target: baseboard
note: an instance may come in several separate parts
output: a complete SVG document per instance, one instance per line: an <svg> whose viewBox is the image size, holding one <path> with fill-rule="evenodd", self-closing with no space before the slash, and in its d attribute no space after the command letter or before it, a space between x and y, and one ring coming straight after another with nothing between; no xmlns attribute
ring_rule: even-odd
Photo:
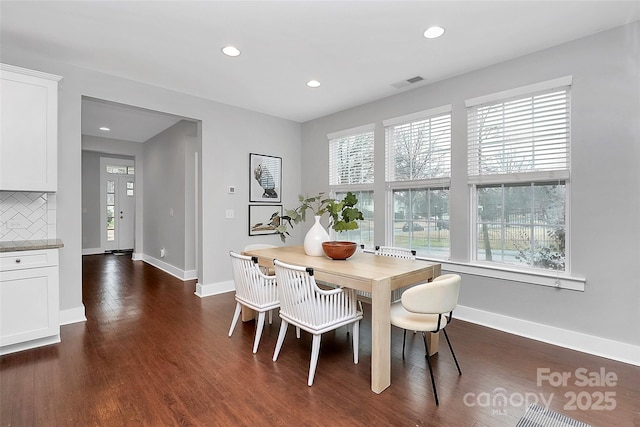
<svg viewBox="0 0 640 427"><path fill-rule="evenodd" d="M132 254L132 260L137 261L143 260L143 254L134 252Z"/></svg>
<svg viewBox="0 0 640 427"><path fill-rule="evenodd" d="M183 270L165 262L145 254L142 254L141 260L183 281L192 280L197 278L197 270Z"/></svg>
<svg viewBox="0 0 640 427"><path fill-rule="evenodd" d="M594 355L603 357L634 365L640 366L640 346L630 344L546 325L476 309L458 305L454 314L455 318L532 339Z"/></svg>
<svg viewBox="0 0 640 427"><path fill-rule="evenodd" d="M74 323L83 322L87 320L85 316L85 307L83 304L79 307L73 308L74 309L61 310L59 315L60 317L60 325L65 325Z"/></svg>
<svg viewBox="0 0 640 427"><path fill-rule="evenodd" d="M230 292L235 290L235 285L233 280L228 281L210 284L204 285L200 283L196 283L196 288L195 295L201 297L206 297L225 293Z"/></svg>
<svg viewBox="0 0 640 427"><path fill-rule="evenodd" d="M13 353L34 348L54 344L61 342L59 334L53 336L37 339L29 341L6 346L0 347L0 355L4 355Z"/></svg>
<svg viewBox="0 0 640 427"><path fill-rule="evenodd" d="M82 255L91 255L104 254L104 250L100 248L83 248L82 251Z"/></svg>

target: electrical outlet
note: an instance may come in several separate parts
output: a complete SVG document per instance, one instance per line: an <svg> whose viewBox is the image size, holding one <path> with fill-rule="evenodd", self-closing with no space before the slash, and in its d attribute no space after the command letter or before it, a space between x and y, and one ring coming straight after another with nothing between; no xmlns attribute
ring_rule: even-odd
<svg viewBox="0 0 640 427"><path fill-rule="evenodd" d="M225 212L225 218L229 219L233 219L235 217L234 210L232 209L227 209Z"/></svg>

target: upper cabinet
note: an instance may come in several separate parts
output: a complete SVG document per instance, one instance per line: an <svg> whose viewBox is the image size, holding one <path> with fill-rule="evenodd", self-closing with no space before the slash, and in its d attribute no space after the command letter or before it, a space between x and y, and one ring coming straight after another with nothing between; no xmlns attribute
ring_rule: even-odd
<svg viewBox="0 0 640 427"><path fill-rule="evenodd" d="M58 83L62 77L4 64L0 64L0 190L15 191L31 191L56 192L57 186Z"/></svg>

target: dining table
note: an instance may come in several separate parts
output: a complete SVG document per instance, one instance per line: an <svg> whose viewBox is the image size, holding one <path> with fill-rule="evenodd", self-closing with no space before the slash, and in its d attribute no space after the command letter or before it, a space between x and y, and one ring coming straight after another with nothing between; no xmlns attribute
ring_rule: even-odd
<svg viewBox="0 0 640 427"><path fill-rule="evenodd" d="M310 256L305 254L303 246L283 246L278 247L243 251L245 255L256 257L260 266L272 268L274 258L289 264L313 268L316 280L330 284L350 288L369 293L371 298L371 390L379 394L391 385L391 325L390 320L391 290L430 281L441 274L441 264L433 262L390 257L364 252L358 252L345 260L334 260L325 256ZM438 334L427 334L430 341L429 348L431 354L437 352L438 342Z"/></svg>

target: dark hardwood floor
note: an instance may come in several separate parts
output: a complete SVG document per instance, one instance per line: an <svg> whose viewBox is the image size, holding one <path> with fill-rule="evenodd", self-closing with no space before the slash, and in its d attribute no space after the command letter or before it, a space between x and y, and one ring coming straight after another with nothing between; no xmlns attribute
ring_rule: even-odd
<svg viewBox="0 0 640 427"><path fill-rule="evenodd" d="M354 366L346 327L324 335L314 386L306 386L310 354L310 336L304 333L299 341L290 330L277 363L271 360L280 322L276 315L273 324L266 326L257 355L251 354L255 322L240 323L231 339L227 335L235 304L232 293L200 299L194 295L195 281L184 283L142 262L133 262L126 256L96 255L83 258L83 298L88 322L61 326L62 343L0 357L1 422L3 426L442 426L514 426L525 411L523 401L548 403L551 409L595 426L640 426L640 368L496 331L454 319L448 330L464 375L459 377L444 338L433 361L440 400L439 408L435 405L420 336L409 333L406 360L401 357L402 331L393 329L392 386L378 396L370 391L370 323L367 315L361 324L360 363ZM616 386L581 386L575 384L578 367L591 374L603 369L617 376ZM538 384L537 369L548 369L550 373L571 372L567 385ZM598 397L608 391L606 402Z"/></svg>

